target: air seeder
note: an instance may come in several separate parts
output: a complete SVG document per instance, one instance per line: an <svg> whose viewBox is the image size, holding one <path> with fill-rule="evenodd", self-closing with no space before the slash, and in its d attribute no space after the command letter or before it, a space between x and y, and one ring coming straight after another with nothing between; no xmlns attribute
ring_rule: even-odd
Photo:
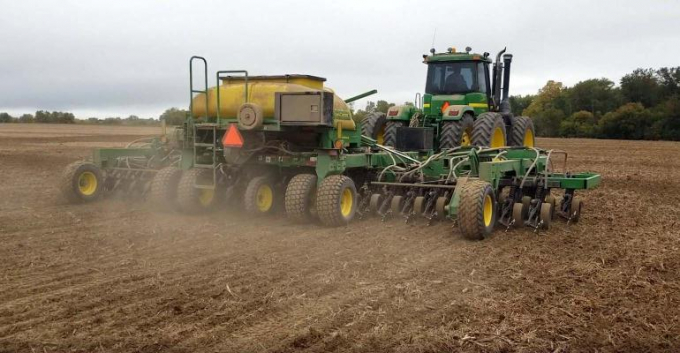
<svg viewBox="0 0 680 353"><path fill-rule="evenodd" d="M396 128L396 148L382 144L380 140L361 134L363 121L355 121L347 103L375 93L371 91L343 101L323 84L326 79L307 75L251 76L244 70L217 71L217 87L208 88L207 62L201 56L190 59L190 114L183 125L172 134L131 143L127 148L95 149L91 162L76 162L66 169L61 188L71 201L92 201L107 193L121 191L141 195L159 208L174 209L189 213L213 209L224 203L239 203L250 216L261 216L281 209L294 222L318 221L327 226L345 225L357 217L377 215L385 219L398 216L407 222L448 218L457 221L463 234L470 239L481 239L490 234L497 223L507 227L527 225L536 229L548 227L558 214L572 222L578 221L583 203L575 194L576 190L598 186L600 175L590 173L553 172L552 163L557 152L541 150L532 146L495 146L483 143L466 145L432 147L436 128L426 119L417 126ZM200 64L203 72L202 88L194 87L194 68ZM559 203L551 193L552 189L564 189L564 195ZM487 112L502 119L502 113ZM432 96L429 104L438 104Z"/></svg>

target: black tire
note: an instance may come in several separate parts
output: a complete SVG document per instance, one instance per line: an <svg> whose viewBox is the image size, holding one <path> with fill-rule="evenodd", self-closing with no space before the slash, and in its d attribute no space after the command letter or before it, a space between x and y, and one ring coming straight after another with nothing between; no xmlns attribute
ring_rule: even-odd
<svg viewBox="0 0 680 353"><path fill-rule="evenodd" d="M481 180L470 180L462 186L458 216L458 221L461 232L466 239L473 240L482 240L493 232L496 221L496 214L497 210L496 203L496 197L490 184Z"/></svg>
<svg viewBox="0 0 680 353"><path fill-rule="evenodd" d="M277 190L268 176L261 176L251 179L248 183L244 195L244 203L247 213L253 215L262 215L271 214L274 210L276 208Z"/></svg>
<svg viewBox="0 0 680 353"><path fill-rule="evenodd" d="M319 218L322 224L329 226L339 226L344 225L351 221L355 216L357 205L357 194L355 185L351 178L343 175L332 175L326 177L322 182L317 191L317 210Z"/></svg>
<svg viewBox="0 0 680 353"><path fill-rule="evenodd" d="M384 141L383 146L395 147L396 145L397 129L404 126L404 122L400 121L387 121L385 129L384 137Z"/></svg>
<svg viewBox="0 0 680 353"><path fill-rule="evenodd" d="M217 201L219 193L216 189L209 189L197 188L196 185L208 185L213 182L207 178L212 178L211 170L207 169L192 168L183 172L177 185L177 204L180 210L186 213L197 213L211 208Z"/></svg>
<svg viewBox="0 0 680 353"><path fill-rule="evenodd" d="M158 171L152 180L147 200L155 207L162 209L171 209L176 203L178 188L178 184L182 174L182 170L174 167L166 167Z"/></svg>
<svg viewBox="0 0 680 353"><path fill-rule="evenodd" d="M386 120L386 114L379 112L369 113L361 122L361 134L377 141L378 144L384 144L384 139Z"/></svg>
<svg viewBox="0 0 680 353"><path fill-rule="evenodd" d="M99 167L91 163L82 161L78 161L70 164L66 167L62 175L60 183L60 190L67 200L72 203L78 203L95 201L101 196L104 185L102 173Z"/></svg>
<svg viewBox="0 0 680 353"><path fill-rule="evenodd" d="M315 196L317 185L317 176L313 174L298 174L291 179L287 186L284 199L285 209L288 218L295 222L302 223L310 222L313 218L313 208L315 205Z"/></svg>
<svg viewBox="0 0 680 353"><path fill-rule="evenodd" d="M442 124L442 129L439 140L439 149L449 149L463 145L463 142L466 142L466 145L470 145L471 141L472 133L474 126L474 119L472 115L468 114L464 114L460 120L454 121L444 121ZM467 141L464 141L463 137L465 132L468 134Z"/></svg>
<svg viewBox="0 0 680 353"><path fill-rule="evenodd" d="M529 117L520 116L518 117L513 117L512 122L512 132L510 138L510 146L518 146L535 147L535 130L533 122ZM531 141L525 141L525 138L529 140Z"/></svg>
<svg viewBox="0 0 680 353"><path fill-rule="evenodd" d="M491 112L486 112L479 115L474 122L472 141L473 146L488 147L500 147L507 146L507 138L504 120L500 114ZM496 131L503 136L496 137L495 136ZM497 138L503 141L496 141Z"/></svg>

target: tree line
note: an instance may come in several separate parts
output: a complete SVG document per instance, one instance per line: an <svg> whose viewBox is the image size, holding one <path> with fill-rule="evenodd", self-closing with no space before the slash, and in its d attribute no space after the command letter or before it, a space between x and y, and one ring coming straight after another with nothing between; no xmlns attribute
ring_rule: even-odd
<svg viewBox="0 0 680 353"><path fill-rule="evenodd" d="M618 86L609 79L604 78L581 81L571 87L565 87L561 82L549 81L536 95L514 96L510 98L514 115L532 116L536 129L537 135L552 137L582 137L619 139L680 140L680 67L664 68L657 69L637 69L621 78Z"/></svg>
<svg viewBox="0 0 680 353"><path fill-rule="evenodd" d="M159 121L153 118L144 119L132 114L126 118L114 117L109 117L102 119L94 117L86 119L76 119L74 115L70 112L50 111L39 110L34 114L22 114L21 116L15 117L5 112L0 113L0 123L37 123L60 124L90 124L113 125L132 125L136 126L143 125L158 125Z"/></svg>

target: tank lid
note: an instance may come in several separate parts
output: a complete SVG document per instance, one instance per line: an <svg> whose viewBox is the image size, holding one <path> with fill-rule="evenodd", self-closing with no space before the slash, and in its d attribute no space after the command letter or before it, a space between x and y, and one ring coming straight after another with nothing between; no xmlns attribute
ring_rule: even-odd
<svg viewBox="0 0 680 353"><path fill-rule="evenodd" d="M286 82L292 79L307 79L321 82L325 82L326 78L311 75L295 74L288 74L284 75L271 75L249 76L248 79L251 80L263 81L268 80L286 80ZM236 81L243 80L245 76L224 76L220 78L224 81Z"/></svg>

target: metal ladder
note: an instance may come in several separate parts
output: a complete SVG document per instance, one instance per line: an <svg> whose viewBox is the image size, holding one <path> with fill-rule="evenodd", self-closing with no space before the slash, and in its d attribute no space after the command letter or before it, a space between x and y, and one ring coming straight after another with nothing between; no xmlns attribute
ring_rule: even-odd
<svg viewBox="0 0 680 353"><path fill-rule="evenodd" d="M192 134L191 139L193 147L194 168L210 169L212 172L212 184L195 184L194 188L214 190L217 184L217 151L218 147L217 138L218 123L195 123L192 118ZM207 62L205 58L198 56L192 56L189 63L190 69L190 114L193 114L193 102L194 94L204 94L205 100L205 116L198 118L208 122L208 77ZM204 89L194 89L194 82L193 67L194 59L203 62L204 80ZM211 163L198 163L199 158L204 155L198 153L199 150L204 150L204 148L210 148L212 151ZM210 131L211 143L199 142L196 140L199 135L199 131Z"/></svg>

